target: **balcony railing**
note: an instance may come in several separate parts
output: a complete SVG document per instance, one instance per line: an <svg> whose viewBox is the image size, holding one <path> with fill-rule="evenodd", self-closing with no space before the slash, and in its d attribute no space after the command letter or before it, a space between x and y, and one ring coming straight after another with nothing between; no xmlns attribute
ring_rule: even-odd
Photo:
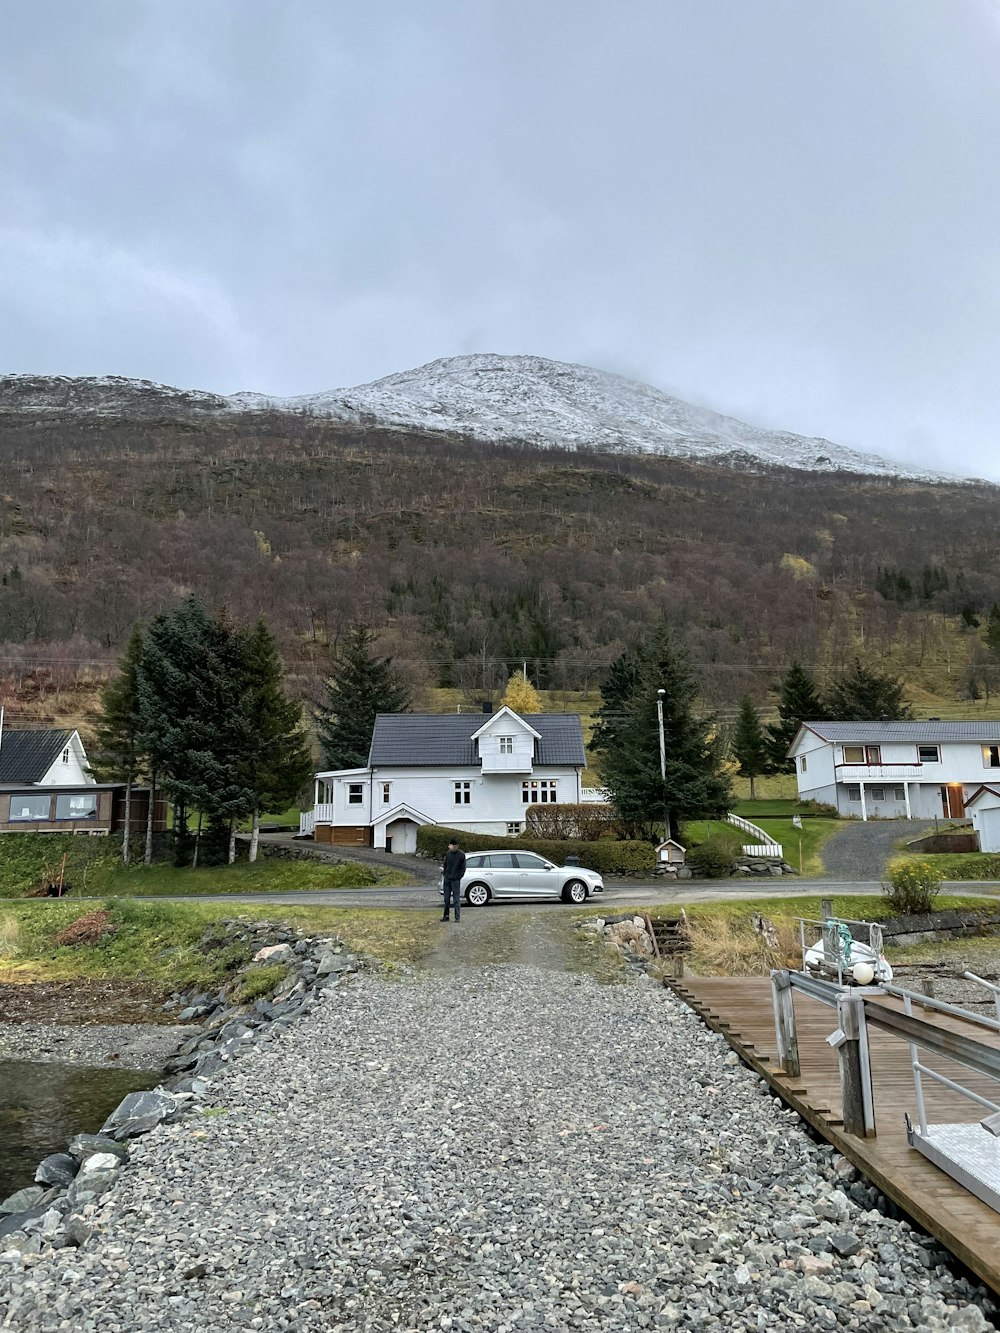
<svg viewBox="0 0 1000 1333"><path fill-rule="evenodd" d="M836 764L836 778L841 782L919 780L923 773L923 764Z"/></svg>

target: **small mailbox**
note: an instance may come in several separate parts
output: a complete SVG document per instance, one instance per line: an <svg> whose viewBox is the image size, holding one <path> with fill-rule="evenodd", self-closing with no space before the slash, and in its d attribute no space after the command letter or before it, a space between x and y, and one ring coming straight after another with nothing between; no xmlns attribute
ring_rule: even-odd
<svg viewBox="0 0 1000 1333"><path fill-rule="evenodd" d="M678 842L672 839L668 839L658 844L656 850L657 864L683 865L685 861L686 849Z"/></svg>

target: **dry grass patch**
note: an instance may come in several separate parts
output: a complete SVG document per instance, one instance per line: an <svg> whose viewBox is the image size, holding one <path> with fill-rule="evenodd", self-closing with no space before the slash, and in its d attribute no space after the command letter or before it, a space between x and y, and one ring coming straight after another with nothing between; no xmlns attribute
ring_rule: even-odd
<svg viewBox="0 0 1000 1333"><path fill-rule="evenodd" d="M5 914L0 919L0 958L11 958L16 953L21 933L20 922L13 914Z"/></svg>
<svg viewBox="0 0 1000 1333"><path fill-rule="evenodd" d="M762 919L758 916L739 917L721 914L700 914L688 918L686 930L691 946L688 961L695 972L702 975L727 976L767 976L773 968L798 967L802 960L798 924L786 918L766 919L763 927L755 928L754 921Z"/></svg>
<svg viewBox="0 0 1000 1333"><path fill-rule="evenodd" d="M54 936L52 943L57 947L96 944L114 931L115 927L108 910L100 909L86 913Z"/></svg>

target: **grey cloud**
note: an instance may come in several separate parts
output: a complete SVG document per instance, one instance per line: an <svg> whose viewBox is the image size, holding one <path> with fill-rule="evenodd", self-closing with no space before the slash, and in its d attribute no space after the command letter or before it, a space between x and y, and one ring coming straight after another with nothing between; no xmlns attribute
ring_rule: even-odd
<svg viewBox="0 0 1000 1333"><path fill-rule="evenodd" d="M1000 477L992 439L1000 401L996 367L1000 329L1000 184L995 173L1000 115L995 93L1000 37L996 6L983 0L842 0L822 7L795 0L503 0L370 0L358 6L317 0L144 0L35 0L0 15L0 366L9 370L134 374L195 387L297 393L360 382L437 357L475 350L528 352L615 369L747 419L921 461Z"/></svg>

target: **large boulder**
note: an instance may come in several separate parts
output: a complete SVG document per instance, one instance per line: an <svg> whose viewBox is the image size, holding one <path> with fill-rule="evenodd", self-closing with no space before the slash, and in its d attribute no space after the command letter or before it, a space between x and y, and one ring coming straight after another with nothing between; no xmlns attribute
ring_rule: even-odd
<svg viewBox="0 0 1000 1333"><path fill-rule="evenodd" d="M78 1134L69 1142L68 1151L78 1162L98 1153L111 1153L117 1156L124 1162L128 1157L128 1148L110 1136L99 1134Z"/></svg>
<svg viewBox="0 0 1000 1333"><path fill-rule="evenodd" d="M147 1133L160 1123L175 1119L181 1112L183 1104L168 1092L158 1088L153 1090L131 1093L127 1095L102 1126L101 1133L110 1135L118 1139L126 1139Z"/></svg>
<svg viewBox="0 0 1000 1333"><path fill-rule="evenodd" d="M67 1153L58 1153L45 1157L37 1167L35 1174L35 1181L44 1185L65 1186L70 1184L77 1173L79 1164L76 1158Z"/></svg>

